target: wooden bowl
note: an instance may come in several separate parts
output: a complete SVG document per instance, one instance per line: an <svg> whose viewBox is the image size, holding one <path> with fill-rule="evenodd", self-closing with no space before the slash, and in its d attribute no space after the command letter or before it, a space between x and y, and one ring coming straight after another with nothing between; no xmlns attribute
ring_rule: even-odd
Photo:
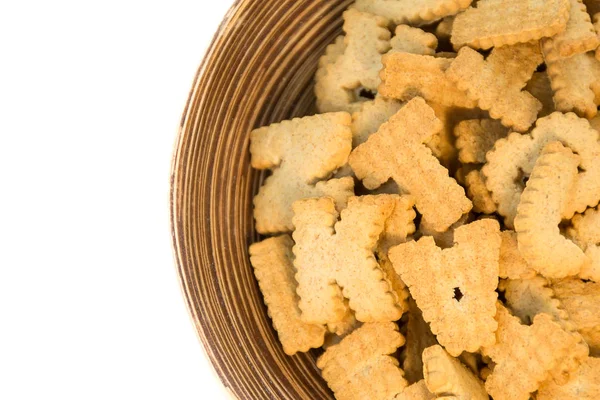
<svg viewBox="0 0 600 400"><path fill-rule="evenodd" d="M249 262L248 245L259 239L253 228L252 199L264 177L251 169L249 157L249 134L251 129L299 116L314 114L313 76L325 47L341 32L341 15L352 0L238 0L227 14L197 74L181 123L173 160L171 180L171 210L172 232L177 266L183 291L200 338L218 374L227 388L239 399L333 399L315 364L317 352L290 357L284 354L269 319Z"/></svg>

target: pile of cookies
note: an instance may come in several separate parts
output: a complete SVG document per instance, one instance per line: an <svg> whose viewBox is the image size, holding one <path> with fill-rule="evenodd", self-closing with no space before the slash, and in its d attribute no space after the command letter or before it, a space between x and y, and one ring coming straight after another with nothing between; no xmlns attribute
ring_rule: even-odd
<svg viewBox="0 0 600 400"><path fill-rule="evenodd" d="M489 399L499 400L600 399L600 352L600 117L596 116L600 99L600 0L424 0L357 0L344 14L344 34L329 46L319 62L315 88L319 114L259 128L251 133L252 167L271 172L253 201L257 232L270 237L250 247L251 261L268 310L285 352L290 355L324 347L317 364L337 399Z"/></svg>

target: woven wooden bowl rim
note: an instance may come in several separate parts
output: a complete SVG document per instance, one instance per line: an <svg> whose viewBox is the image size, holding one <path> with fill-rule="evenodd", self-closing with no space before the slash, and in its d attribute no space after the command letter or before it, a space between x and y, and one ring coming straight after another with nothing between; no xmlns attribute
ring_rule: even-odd
<svg viewBox="0 0 600 400"><path fill-rule="evenodd" d="M251 200L265 177L249 167L248 139L251 129L290 118L314 113L313 78L319 59L325 48L341 31L341 14L353 0L237 0L229 11L216 34L196 75L180 124L172 162L170 198L171 227L176 266L184 296L199 337L215 370L230 393L240 399L334 399L315 366L316 352L289 357L284 354L273 330L252 272L246 246L260 238L254 232Z"/></svg>

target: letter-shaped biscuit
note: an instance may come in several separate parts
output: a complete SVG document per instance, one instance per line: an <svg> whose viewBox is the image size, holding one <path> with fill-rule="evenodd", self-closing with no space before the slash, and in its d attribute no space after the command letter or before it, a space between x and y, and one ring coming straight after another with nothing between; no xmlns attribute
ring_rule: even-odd
<svg viewBox="0 0 600 400"><path fill-rule="evenodd" d="M468 108L474 108L477 102L468 98L466 93L458 89L454 83L447 79L445 72L451 65L452 59L398 52L382 56L383 68L380 73L381 81L378 92L385 97L406 101L419 96L428 101L446 106L452 106Z"/></svg>
<svg viewBox="0 0 600 400"><path fill-rule="evenodd" d="M560 279L569 276L577 275L586 261L585 253L574 243L560 233L559 225L562 219L563 211L568 202L574 186L578 173L579 158L559 142L551 142L545 146L534 167L526 187L522 195L514 223L518 238L519 250L530 266L547 278Z"/></svg>
<svg viewBox="0 0 600 400"><path fill-rule="evenodd" d="M596 50L600 43L590 17L582 0L569 0L570 4L569 20L564 31L552 37L541 39L541 46L546 62L560 58L567 58L574 55Z"/></svg>
<svg viewBox="0 0 600 400"><path fill-rule="evenodd" d="M466 45L475 48L486 49L538 40L544 37L550 37L565 30L569 15L570 4L568 0L480 0L475 8L470 8L456 17L453 26L451 41L455 48L458 49Z"/></svg>
<svg viewBox="0 0 600 400"><path fill-rule="evenodd" d="M457 359L450 356L440 345L435 345L424 350L423 355L423 371L427 387L430 392L445 398L480 400L488 400L489 398L482 381L477 377Z"/></svg>
<svg viewBox="0 0 600 400"><path fill-rule="evenodd" d="M268 239L250 246L250 258L261 291L270 316L286 354L292 355L298 352L306 352L312 348L318 348L324 344L325 328L321 325L308 324L303 322L300 317L301 313L297 305L295 270L292 261L293 256L292 251L293 241L287 234L277 237Z"/></svg>
<svg viewBox="0 0 600 400"><path fill-rule="evenodd" d="M579 277L583 279L592 280L596 282L600 282L600 208L590 208L583 214L576 214L571 221L572 225L567 231L568 236L584 250L588 259L588 263L582 267Z"/></svg>
<svg viewBox="0 0 600 400"><path fill-rule="evenodd" d="M355 7L359 10L386 17L391 20L396 24L426 24L457 13L467 8L471 4L472 0L421 0L417 1L411 0L356 0Z"/></svg>
<svg viewBox="0 0 600 400"><path fill-rule="evenodd" d="M423 143L441 129L441 124L430 107L420 98L415 98L408 103L363 144L357 147L350 156L349 162L356 175L368 189L375 189L392 178L400 187L414 197L417 209L435 230L443 232L472 208L472 204L465 195L464 189L448 176L448 172L431 153Z"/></svg>
<svg viewBox="0 0 600 400"><path fill-rule="evenodd" d="M496 311L499 253L501 241L498 221L487 219L474 222L456 229L454 236L455 246L449 249L441 249L435 245L433 238L424 236L417 242L409 242L392 248L389 253L389 257L401 278L409 287L411 294L422 311L424 319L430 323L432 332L451 355L458 356L464 351L475 352L481 347L493 344L497 327L494 317Z"/></svg>
<svg viewBox="0 0 600 400"><path fill-rule="evenodd" d="M557 111L566 112L574 112L582 117L591 118L597 114L597 106L600 102L600 62L590 52L573 56L569 58L561 58L547 62L547 71L554 94L554 101Z"/></svg>
<svg viewBox="0 0 600 400"><path fill-rule="evenodd" d="M573 354L572 350L578 343L578 337L566 331L548 314L539 314L535 317L531 326L522 325L517 317L512 316L506 308L499 303L496 317L498 324L498 330L496 334L496 344L482 348L482 354L491 358L495 365L491 374L487 379L485 385L488 393L496 400L528 400L530 394L538 389L541 383L548 379L557 378L563 373L562 364L569 359L575 360L567 363L573 365L582 362L586 359L574 359L581 356L577 353Z"/></svg>
<svg viewBox="0 0 600 400"><path fill-rule="evenodd" d="M581 157L580 170L575 187L569 202L562 215L563 219L571 219L576 212L583 212L587 207L597 205L600 200L600 165L597 161L600 157L600 144L598 140L598 132L591 128L588 121L577 117L574 113L564 114L556 112L546 117L538 119L536 125L531 134L523 135L513 132L505 139L498 140L493 149L487 153L488 163L482 168L482 172L486 178L486 185L492 194L494 200L498 206L498 213L505 217L505 223L508 228L512 228L522 193L524 189L523 178L530 175L537 159L545 145L553 141L559 141L567 146Z"/></svg>
<svg viewBox="0 0 600 400"><path fill-rule="evenodd" d="M352 114L353 148L367 141L368 137L377 131L382 124L386 122L389 118L398 112L404 103L394 100L385 98L381 96L377 96L373 101L362 102L360 109Z"/></svg>
<svg viewBox="0 0 600 400"><path fill-rule="evenodd" d="M317 106L320 112L346 111L355 112L361 104L353 90L363 87L373 91L377 90L380 80L378 75L381 68L381 56L390 50L390 42L391 34L387 28L388 22L385 18L362 12L355 9L349 9L344 14L344 29L345 35L343 45L338 38L335 43L328 48L326 54L322 57L316 76L315 92L317 99Z"/></svg>
<svg viewBox="0 0 600 400"><path fill-rule="evenodd" d="M254 199L256 226L258 232L264 234L292 231L292 205L295 200L313 197L328 196L334 198L338 209L344 208L348 197L353 195L354 182L351 177L322 181L335 170L346 164L351 148L352 133L350 129L351 117L346 113L330 113L286 121L256 130L251 133L250 151L252 155L252 166L257 169L272 169L272 175L268 177Z"/></svg>
<svg viewBox="0 0 600 400"><path fill-rule="evenodd" d="M501 289L504 290L507 304L515 316L517 316L526 324L531 324L536 315L543 313L550 315L559 323L564 330L570 332L578 339L578 343L571 349L571 356L562 362L555 378L562 383L566 383L569 377L570 373L578 368L580 360L585 358L589 352L588 346L582 336L577 330L576 325L571 321L568 313L556 297L552 288L550 288L547 280L540 276L533 277L535 278L524 280L508 280L503 283Z"/></svg>
<svg viewBox="0 0 600 400"><path fill-rule="evenodd" d="M589 345L591 355L596 357L600 356L600 314L598 311L598 305L600 302L600 283L584 282L578 279L567 279L553 283L552 288L557 298L568 313L571 321L576 326L578 331L584 338Z"/></svg>
<svg viewBox="0 0 600 400"><path fill-rule="evenodd" d="M391 399L407 386L398 362L391 354L404 344L404 337L399 333L396 324L389 322L387 323L369 323L365 324L343 339L339 344L329 347L323 355L317 360L317 365L322 371L323 377L334 393L337 400Z"/></svg>
<svg viewBox="0 0 600 400"><path fill-rule="evenodd" d="M521 43L516 45L495 48L485 60L483 56L471 48L466 47L462 48L446 72L446 76L472 99L477 101L478 106L484 110L489 110L491 118L500 119L503 125L523 133L535 122L538 113L542 108L542 104L528 92L523 90L537 67L543 60L537 43Z"/></svg>
<svg viewBox="0 0 600 400"><path fill-rule="evenodd" d="M536 398L538 400L593 400L600 399L600 358L588 357L574 375L572 379L565 385L559 385L551 380L544 382L538 391Z"/></svg>
<svg viewBox="0 0 600 400"><path fill-rule="evenodd" d="M521 254L518 248L517 234L513 231L507 230L501 233L500 261L499 262L499 277L511 279L530 279L536 276L536 271L531 268Z"/></svg>
<svg viewBox="0 0 600 400"><path fill-rule="evenodd" d="M467 196L473 201L473 211L486 214L492 214L497 211L497 207L491 196L491 194L486 187L484 178L480 170L475 169L475 170L469 172L465 177L465 185L467 189Z"/></svg>
<svg viewBox="0 0 600 400"><path fill-rule="evenodd" d="M501 286L506 298L506 304L511 311L513 315L519 317L523 324L530 325L537 314L544 313L553 316L564 328L569 318L568 314L562 307L559 300L555 298L554 292L549 286L549 281L540 276L536 276L530 279L510 279L504 282Z"/></svg>
<svg viewBox="0 0 600 400"><path fill-rule="evenodd" d="M321 324L338 322L345 313L344 297L349 300L349 306L355 313L357 320L364 322L376 322L395 321L401 317L403 310L401 306L404 301L393 290L392 284L377 261L375 256L380 236L384 231L386 222L394 212L395 207L401 202L400 196L389 195L350 197L347 208L341 212L341 221L337 221L337 213L332 200L328 198L302 200L294 203L294 224L296 228L293 234L296 244L293 250L296 257L294 262L297 272L299 303L303 320L310 323Z"/></svg>
<svg viewBox="0 0 600 400"><path fill-rule="evenodd" d="M395 32L395 36L390 40L391 48L390 52L402 52L416 54L429 55L434 56L438 43L436 36L421 29L404 25L397 25Z"/></svg>

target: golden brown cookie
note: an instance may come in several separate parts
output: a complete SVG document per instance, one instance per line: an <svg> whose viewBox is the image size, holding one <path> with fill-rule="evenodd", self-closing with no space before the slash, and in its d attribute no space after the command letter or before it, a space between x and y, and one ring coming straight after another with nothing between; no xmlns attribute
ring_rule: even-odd
<svg viewBox="0 0 600 400"><path fill-rule="evenodd" d="M257 280L274 327L286 354L292 355L298 352L306 352L313 348L317 348L323 345L325 333L325 329L322 325L308 324L301 320L301 314L297 304L296 288L297 284L294 276L296 272L292 262L293 256L292 251L293 241L287 234L277 237L268 239L250 246L250 258Z"/></svg>
<svg viewBox="0 0 600 400"><path fill-rule="evenodd" d="M504 126L511 128L516 131L525 132L535 122L538 113L542 108L541 103L527 91L523 90L537 68L543 61L538 44L534 43L523 43L493 49L490 55L486 59L476 51L468 47L462 48L446 72L446 77L457 85L460 90L466 92L470 99L477 101L479 108L489 111L491 117L500 120Z"/></svg>
<svg viewBox="0 0 600 400"><path fill-rule="evenodd" d="M430 392L436 394L438 398L484 400L488 400L489 397L482 381L476 376L458 360L450 356L440 345L435 345L426 349L423 353L424 376L427 387Z"/></svg>
<svg viewBox="0 0 600 400"><path fill-rule="evenodd" d="M470 8L456 17L453 25L451 42L457 50L466 45L475 48L486 49L538 40L544 37L551 37L565 30L569 16L570 5L569 0L479 0L474 8Z"/></svg>
<svg viewBox="0 0 600 400"><path fill-rule="evenodd" d="M538 389L542 383L549 379L562 377L562 363L569 360L569 364L584 362L585 358L578 360L579 354L572 352L573 347L578 345L577 337L566 331L549 314L539 314L535 317L531 326L522 325L517 317L512 316L499 302L496 318L498 322L498 330L496 334L496 344L482 349L484 355L489 357L494 361L495 365L485 384L488 393L496 400L527 400L531 394Z"/></svg>
<svg viewBox="0 0 600 400"><path fill-rule="evenodd" d="M429 324L423 318L421 310L417 306L413 299L409 299L408 306L409 311L406 335L406 344L404 350L404 356L403 369L405 373L405 378L409 383L412 382L416 383L424 378L423 373L423 350L434 345L438 344L436 337L431 331Z"/></svg>
<svg viewBox="0 0 600 400"><path fill-rule="evenodd" d="M360 10L374 14L383 16L390 19L396 24L426 24L457 13L467 8L471 4L472 0L421 0L417 1L411 0L356 0L355 7Z"/></svg>
<svg viewBox="0 0 600 400"><path fill-rule="evenodd" d="M452 59L398 52L387 54L382 59L384 69L380 71L381 82L378 93L386 97L406 101L410 100L416 97L422 97L427 101L446 106L453 106L467 108L473 108L477 105L476 101L470 99L465 92L458 89L454 83L447 79L446 71L452 63Z"/></svg>
<svg viewBox="0 0 600 400"><path fill-rule="evenodd" d="M505 225L511 229L514 225L514 220L524 187L523 180L531 174L536 161L545 145L553 141L559 141L581 157L581 161L575 187L571 194L569 202L562 215L563 219L571 219L576 212L583 212L587 207L597 205L600 200L600 164L594 161L600 159L600 144L598 140L598 131L591 128L588 120L577 117L574 113L563 114L556 112L546 117L538 119L536 125L531 134L523 135L516 133L512 133L505 139L498 140L493 149L487 153L487 164L482 168L482 172L486 178L486 185L492 194L493 199L498 205L498 213L505 217Z"/></svg>
<svg viewBox="0 0 600 400"><path fill-rule="evenodd" d="M367 323L343 339L339 344L329 347L317 361L317 365L322 371L323 377L326 381L338 400L390 399L403 390L407 385L397 361L391 354L404 344L404 339L395 324L391 323Z"/></svg>
<svg viewBox="0 0 600 400"><path fill-rule="evenodd" d="M600 43L590 17L582 0L570 0L569 20L564 31L552 37L543 38L540 43L545 59L549 61L561 58L567 58L574 55L596 50Z"/></svg>
<svg viewBox="0 0 600 400"><path fill-rule="evenodd" d="M294 227L292 223L293 212L292 205L296 200L313 197L328 196L334 199L339 210L345 208L348 197L354 194L354 183L352 178L325 180L331 173L346 163L351 150L352 133L350 129L351 117L346 113L331 113L286 121L255 130L251 134L250 150L252 167L261 170L269 169L273 174L267 178L254 199L254 217L256 221L256 228L259 233L264 234L293 231Z"/></svg>
<svg viewBox="0 0 600 400"><path fill-rule="evenodd" d="M381 67L381 56L389 51L391 47L390 42L391 34L387 27L389 21L385 18L362 12L355 9L349 9L344 14L344 34L343 45L339 39L327 49L326 54L321 58L316 77L315 93L317 100L317 107L320 112L346 111L351 113L359 109L361 101L357 97L354 91L362 87L375 92L380 82L378 74Z"/></svg>
<svg viewBox="0 0 600 400"><path fill-rule="evenodd" d="M295 257L294 264L298 272L296 276L298 283L297 293L300 297L299 307L302 311L302 318L305 322L321 324L340 322L346 312L344 298L349 299L349 306L355 313L356 319L362 322L381 322L398 320L402 314L403 297L394 292L392 284L375 257L380 236L384 230L386 222L394 212L396 205L401 203L400 197L391 195L351 197L347 208L341 212L340 221L332 199L328 198L302 200L294 203L294 215L293 221L296 228L293 234L295 245L293 249Z"/></svg>
<svg viewBox="0 0 600 400"><path fill-rule="evenodd" d="M518 239L519 250L530 266L544 276L551 279L558 279L578 274L587 260L583 251L574 243L559 232L559 225L575 185L578 174L579 157L559 142L550 142L543 149L537 160L525 189L522 194L514 223Z"/></svg>
<svg viewBox="0 0 600 400"><path fill-rule="evenodd" d="M454 130L454 134L456 137L456 146L459 152L459 159L461 163L485 164L486 160L486 155L488 151L492 150L496 141L507 136L510 131L498 121L491 119L475 119L458 122Z"/></svg>
<svg viewBox="0 0 600 400"><path fill-rule="evenodd" d="M352 152L349 162L357 177L362 180L365 187L369 189L375 189L390 179L394 180L403 191L410 194L414 197L417 209L436 231L444 231L471 209L472 205L457 182L448 176L448 172L423 144L435 133L441 129L441 124L430 107L420 98L415 98L408 103L363 144L359 146ZM427 184L423 182L423 176L427 176Z"/></svg>
<svg viewBox="0 0 600 400"><path fill-rule="evenodd" d="M600 356L600 313L598 313L598 304L600 304L600 283L584 282L578 279L567 279L552 283L552 288L557 298L568 313L571 321L573 322L590 347L590 354L597 357Z"/></svg>
<svg viewBox="0 0 600 400"><path fill-rule="evenodd" d="M566 385L559 385L550 380L545 382L538 391L536 398L538 400L553 400L557 399L564 400L593 400L600 399L600 358L596 358L588 357L585 361L573 376L571 380Z"/></svg>
<svg viewBox="0 0 600 400"><path fill-rule="evenodd" d="M576 214L571 221L572 226L567 229L567 235L584 250L588 261L582 268L579 274L579 278L600 282L600 210L597 208L590 208L583 214Z"/></svg>
<svg viewBox="0 0 600 400"><path fill-rule="evenodd" d="M566 112L574 112L582 117L591 118L597 114L597 106L599 102L600 90L600 62L595 58L593 53L583 53L567 58L561 58L551 61L547 60L547 71L554 94L554 103L557 111Z"/></svg>
<svg viewBox="0 0 600 400"><path fill-rule="evenodd" d="M495 291L498 283L498 264L501 239L498 222L489 219L474 222L456 229L454 236L455 246L450 249L441 249L436 246L432 237L426 237L391 248L388 256L402 279L409 287L411 294L422 311L425 321L429 322L433 333L451 355L458 356L464 351L474 352L483 346L489 346L494 343L497 324L495 320L497 295Z"/></svg>

